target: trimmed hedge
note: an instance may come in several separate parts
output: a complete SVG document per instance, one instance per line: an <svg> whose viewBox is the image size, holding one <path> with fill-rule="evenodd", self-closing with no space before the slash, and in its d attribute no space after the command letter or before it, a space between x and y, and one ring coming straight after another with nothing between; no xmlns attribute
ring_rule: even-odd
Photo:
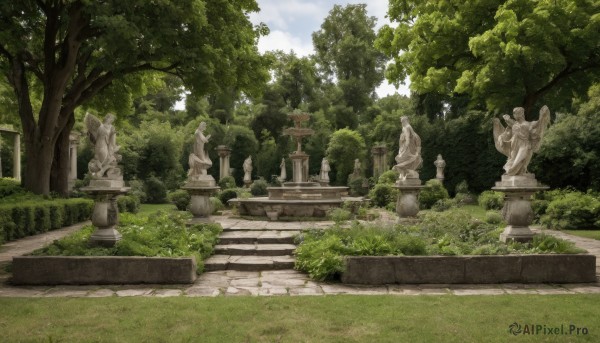
<svg viewBox="0 0 600 343"><path fill-rule="evenodd" d="M1 239L8 241L52 230L71 225L87 220L91 217L93 206L93 201L89 199L79 199L57 199L50 201L36 201L30 200L18 203L9 203L0 204L0 229Z"/></svg>
<svg viewBox="0 0 600 343"><path fill-rule="evenodd" d="M117 198L117 203L119 212L122 213L127 212L131 213L135 213L139 212L140 202L139 198L133 195L122 195Z"/></svg>
<svg viewBox="0 0 600 343"><path fill-rule="evenodd" d="M0 178L0 198L4 198L10 196L18 194L22 194L26 192L25 191L21 186L20 182L14 179L10 178Z"/></svg>

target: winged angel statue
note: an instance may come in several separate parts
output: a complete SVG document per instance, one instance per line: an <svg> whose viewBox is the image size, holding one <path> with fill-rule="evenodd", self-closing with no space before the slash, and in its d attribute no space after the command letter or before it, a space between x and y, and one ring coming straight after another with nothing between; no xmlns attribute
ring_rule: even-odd
<svg viewBox="0 0 600 343"><path fill-rule="evenodd" d="M94 147L94 158L88 164L88 168L92 178L98 179L100 178L117 179L122 178L121 171L117 164L121 159L121 155L117 154L120 147L116 144L116 131L112 124L115 118L113 114L108 114L102 123L95 115L87 113L84 119L88 132L88 136Z"/></svg>
<svg viewBox="0 0 600 343"><path fill-rule="evenodd" d="M520 107L513 108L513 120L506 114L502 117L508 126L504 127L498 118L494 118L493 123L493 133L495 145L498 151L508 157L507 161L503 168L505 171L505 175L513 176L518 175L529 175L527 168L531 160L533 153L539 150L544 133L550 122L550 112L547 106L543 106L540 111L538 120L529 122L525 120L524 108Z"/></svg>

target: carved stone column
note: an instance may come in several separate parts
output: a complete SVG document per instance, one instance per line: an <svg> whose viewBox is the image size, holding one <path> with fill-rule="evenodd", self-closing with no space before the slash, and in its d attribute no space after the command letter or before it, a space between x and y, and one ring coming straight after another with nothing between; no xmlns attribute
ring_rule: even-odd
<svg viewBox="0 0 600 343"><path fill-rule="evenodd" d="M219 181L223 178L231 175L230 160L231 150L228 146L222 145L220 145L215 148L216 152L217 151L220 158L220 168Z"/></svg>
<svg viewBox="0 0 600 343"><path fill-rule="evenodd" d="M383 146L374 146L371 150L373 157L373 177L376 179L384 172L388 170L386 161L387 153L387 147Z"/></svg>
<svg viewBox="0 0 600 343"><path fill-rule="evenodd" d="M20 134L16 133L14 137L13 163L13 178L19 181L21 180L21 168L20 147Z"/></svg>
<svg viewBox="0 0 600 343"><path fill-rule="evenodd" d="M79 135L75 133L71 133L69 139L70 137L69 155L70 153L70 169L69 173L68 188L70 192L72 190L77 179L77 149L79 142Z"/></svg>

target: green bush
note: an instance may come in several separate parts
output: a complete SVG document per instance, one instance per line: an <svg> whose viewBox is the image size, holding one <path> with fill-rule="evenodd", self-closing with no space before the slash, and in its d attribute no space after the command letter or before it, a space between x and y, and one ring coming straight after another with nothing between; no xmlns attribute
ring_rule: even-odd
<svg viewBox="0 0 600 343"><path fill-rule="evenodd" d="M499 224L501 223L503 219L501 214L499 212L495 211L487 211L485 217L485 222L489 224Z"/></svg>
<svg viewBox="0 0 600 343"><path fill-rule="evenodd" d="M395 205L398 195L398 189L394 188L393 184L385 183L377 183L374 187L369 193L369 197L371 201L374 206L379 207L385 208L389 204L391 203Z"/></svg>
<svg viewBox="0 0 600 343"><path fill-rule="evenodd" d="M235 180L233 176L227 176L222 178L221 178L218 183L219 187L223 190L236 188L236 185Z"/></svg>
<svg viewBox="0 0 600 343"><path fill-rule="evenodd" d="M574 243L572 242L560 239L551 235L540 234L534 236L533 241L531 244L531 252L536 253L547 253L570 254L576 254L585 252L585 250L576 247Z"/></svg>
<svg viewBox="0 0 600 343"><path fill-rule="evenodd" d="M352 218L352 213L350 210L342 208L333 208L327 211L327 215L328 219L338 223L349 220Z"/></svg>
<svg viewBox="0 0 600 343"><path fill-rule="evenodd" d="M32 255L87 256L127 256L170 257L195 256L198 264L198 272L202 272L203 260L212 254L222 228L219 224L213 223L198 224L187 227L185 222L191 216L187 213L160 213L149 216L134 215L126 213L121 216L119 230L123 237L115 246L110 248L98 247L92 248L88 246L89 237L94 230L93 226L88 226L62 239L53 242L50 246L34 251Z"/></svg>
<svg viewBox="0 0 600 343"><path fill-rule="evenodd" d="M499 210L503 208L504 202L504 193L495 191L488 190L490 191L485 191L480 194L478 198L478 204L482 207L487 210Z"/></svg>
<svg viewBox="0 0 600 343"><path fill-rule="evenodd" d="M26 192L21 186L20 182L12 178L0 178L0 199L14 195L23 194Z"/></svg>
<svg viewBox="0 0 600 343"><path fill-rule="evenodd" d="M223 210L225 206L223 204L218 197L210 197L210 201L212 210L212 214L217 214L218 212Z"/></svg>
<svg viewBox="0 0 600 343"><path fill-rule="evenodd" d="M140 200L141 203L146 203L147 201L147 195L145 189L145 185L143 181L138 179L134 179L129 181L128 182L130 189L131 187L130 194L136 197Z"/></svg>
<svg viewBox="0 0 600 343"><path fill-rule="evenodd" d="M377 181L377 184L395 184L399 177L399 173L393 170L388 170L380 175Z"/></svg>
<svg viewBox="0 0 600 343"><path fill-rule="evenodd" d="M162 204L167 202L167 191L166 187L163 182L154 176L150 176L145 182L145 192L147 196L147 202L153 204Z"/></svg>
<svg viewBox="0 0 600 343"><path fill-rule="evenodd" d="M541 223L552 229L600 229L600 200L592 195L575 191L557 197L549 203L544 215L541 218Z"/></svg>
<svg viewBox="0 0 600 343"><path fill-rule="evenodd" d="M268 189L267 191L268 183L263 179L258 179L253 182L250 188L250 193L254 196L263 196L268 194Z"/></svg>
<svg viewBox="0 0 600 343"><path fill-rule="evenodd" d="M218 197L223 204L228 204L228 201L231 199L237 198L239 196L238 195L235 189L228 189L221 191L218 195Z"/></svg>
<svg viewBox="0 0 600 343"><path fill-rule="evenodd" d="M456 202L452 199L441 199L437 201L436 202L431 208L432 211L441 212L448 210L456 206Z"/></svg>
<svg viewBox="0 0 600 343"><path fill-rule="evenodd" d="M190 195L187 191L183 190L176 190L168 194L168 198L169 202L173 203L179 211L186 211L189 205L191 200L191 196Z"/></svg>
<svg viewBox="0 0 600 343"><path fill-rule="evenodd" d="M358 178L349 179L348 185L350 188L350 194L354 196L364 196L369 192L368 187L364 187L363 184L368 184L367 180L363 177L356 177Z"/></svg>
<svg viewBox="0 0 600 343"><path fill-rule="evenodd" d="M449 198L449 194L443 185L438 179L433 179L426 182L424 187L421 191L419 195L419 203L422 209L428 209L432 207L438 200L445 199Z"/></svg>
<svg viewBox="0 0 600 343"><path fill-rule="evenodd" d="M40 233L81 222L89 219L91 215L93 207L93 201L89 199L83 199L79 198L71 199L55 199L50 201L39 198L35 199L30 198L26 200L0 204L0 229L4 241L8 241Z"/></svg>
<svg viewBox="0 0 600 343"><path fill-rule="evenodd" d="M469 186L467 181L465 180L463 180L457 184L455 188L455 193L458 194L460 193L467 194L469 193Z"/></svg>
<svg viewBox="0 0 600 343"><path fill-rule="evenodd" d="M130 195L123 195L118 197L117 202L118 208L120 213L128 212L133 213L137 213L139 210L140 205L140 201L136 196Z"/></svg>

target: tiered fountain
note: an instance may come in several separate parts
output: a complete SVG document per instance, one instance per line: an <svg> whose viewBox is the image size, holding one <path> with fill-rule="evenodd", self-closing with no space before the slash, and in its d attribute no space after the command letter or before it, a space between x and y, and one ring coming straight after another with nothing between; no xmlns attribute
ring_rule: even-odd
<svg viewBox="0 0 600 343"><path fill-rule="evenodd" d="M240 215L265 216L275 220L278 216L300 217L324 217L329 209L340 206L345 201L362 201L362 198L347 198L348 187L338 187L322 186L317 182L308 182L308 175L309 155L302 151L302 139L315 133L311 128L302 127L302 123L311 119L309 114L295 111L287 116L294 122L294 126L284 130L284 134L292 137L296 142L297 150L288 155L293 163L293 176L291 182L285 182L282 187L268 187L268 197L260 197L245 199L233 199L229 201L233 204L238 204Z"/></svg>

